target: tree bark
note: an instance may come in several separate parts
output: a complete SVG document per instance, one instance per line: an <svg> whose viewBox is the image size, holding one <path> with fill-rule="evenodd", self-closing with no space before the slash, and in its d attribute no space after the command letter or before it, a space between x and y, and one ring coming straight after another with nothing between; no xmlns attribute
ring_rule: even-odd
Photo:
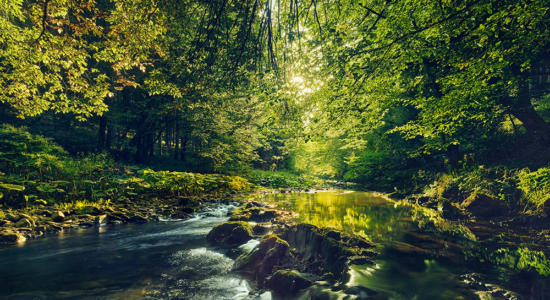
<svg viewBox="0 0 550 300"><path fill-rule="evenodd" d="M518 99L511 108L511 114L521 121L528 134L532 135L534 137L539 138L543 141L548 142L549 138L548 134L550 133L550 124L545 121L535 110L531 102L529 86L527 80L524 80L519 83Z"/></svg>
<svg viewBox="0 0 550 300"><path fill-rule="evenodd" d="M104 149L105 148L106 136L107 119L103 116L102 115L99 119L98 141L98 150L100 151Z"/></svg>

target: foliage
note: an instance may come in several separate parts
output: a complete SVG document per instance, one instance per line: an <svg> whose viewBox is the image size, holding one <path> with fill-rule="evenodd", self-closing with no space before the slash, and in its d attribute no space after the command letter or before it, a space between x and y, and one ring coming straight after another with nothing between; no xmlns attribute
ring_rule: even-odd
<svg viewBox="0 0 550 300"><path fill-rule="evenodd" d="M517 182L516 171L502 167L488 168L481 167L476 169L442 175L426 189L425 194L437 198L450 200L456 202L461 202L474 193L480 193L498 198L503 201L508 205L512 204L517 205L520 197L521 196L517 187Z"/></svg>
<svg viewBox="0 0 550 300"><path fill-rule="evenodd" d="M528 169L522 169L517 175L519 180L518 187L524 192L525 205L533 209L541 209L548 205L546 203L550 198L550 168L547 167L541 168L532 172Z"/></svg>
<svg viewBox="0 0 550 300"><path fill-rule="evenodd" d="M180 172L160 171L154 171L150 169L146 169L138 171L138 177L134 176L126 179L119 179L120 186L130 194L138 194L143 198L145 193L152 197L168 197L195 196L203 194L223 194L248 191L251 185L243 178L236 176L232 176L213 174L208 175Z"/></svg>
<svg viewBox="0 0 550 300"><path fill-rule="evenodd" d="M533 271L543 276L550 276L550 262L542 251L531 250L525 247L521 247L516 249L501 248L495 251L489 256L489 260L498 265L500 265L520 271Z"/></svg>
<svg viewBox="0 0 550 300"><path fill-rule="evenodd" d="M4 125L0 130L1 142L0 161L2 169L7 173L0 173L0 202L11 206L42 205L65 205L78 208L97 204L106 205L112 201L141 200L150 197L159 197L174 198L182 196L195 196L207 194L220 195L247 191L250 187L249 181L237 176L161 171L155 171L148 169L138 171L136 176L129 176L132 171L123 172L109 156L104 154L95 154L79 157L71 157L59 146L43 137L30 134L23 128L16 128ZM44 157L49 158L45 162Z"/></svg>
<svg viewBox="0 0 550 300"><path fill-rule="evenodd" d="M314 177L305 175L299 175L286 171L272 171L254 170L249 173L250 182L261 186L273 188L295 188L300 189L307 188L320 187L323 183L322 181Z"/></svg>
<svg viewBox="0 0 550 300"><path fill-rule="evenodd" d="M6 103L15 109L19 117L34 116L49 110L62 113L74 113L79 119L85 119L108 110L104 100L113 94L114 88L133 84L127 76L123 76L123 72L144 67L151 53L158 53L155 41L161 32L163 26L159 14L150 14L152 1L97 1L93 0L81 1L66 0L38 1L17 0L0 2L1 15L0 20L0 85L4 86L0 93L0 103Z"/></svg>

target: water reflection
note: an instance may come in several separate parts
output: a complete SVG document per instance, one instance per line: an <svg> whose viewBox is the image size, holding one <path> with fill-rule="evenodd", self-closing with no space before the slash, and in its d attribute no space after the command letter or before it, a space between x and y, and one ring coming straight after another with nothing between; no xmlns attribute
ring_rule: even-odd
<svg viewBox="0 0 550 300"><path fill-rule="evenodd" d="M360 235L374 241L398 239L414 226L408 221L410 214L406 207L395 207L383 197L375 193L367 192L342 192L327 191L314 193L289 193L257 195L255 199L275 204L281 208L296 212L298 216L297 221L311 224L321 227L329 227Z"/></svg>
<svg viewBox="0 0 550 300"><path fill-rule="evenodd" d="M329 227L360 235L380 244L387 244L394 241L403 244L407 241L407 233L418 230L418 226L414 224L411 217L413 213L407 206L396 206L391 202L377 193L328 191L313 193L290 193L257 195L256 199L274 204L283 209L295 212L297 216L297 221L311 224L321 227ZM460 267L446 265L430 257L400 253L389 251L382 247L374 265L351 266L349 287L355 286L377 291L379 299L470 299L476 295L465 289L459 277L465 270Z"/></svg>

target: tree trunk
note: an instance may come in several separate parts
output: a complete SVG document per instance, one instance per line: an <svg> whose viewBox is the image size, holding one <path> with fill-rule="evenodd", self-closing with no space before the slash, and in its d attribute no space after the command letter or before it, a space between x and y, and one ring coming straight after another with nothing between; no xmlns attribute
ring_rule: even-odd
<svg viewBox="0 0 550 300"><path fill-rule="evenodd" d="M100 151L104 149L105 147L106 135L107 119L103 116L102 115L99 119L98 141L98 150Z"/></svg>
<svg viewBox="0 0 550 300"><path fill-rule="evenodd" d="M511 108L511 112L516 118L520 120L527 131L527 133L545 142L548 142L549 138L548 134L550 133L550 124L545 121L535 110L531 102L531 100L528 82L524 80L520 82L519 87L518 99Z"/></svg>

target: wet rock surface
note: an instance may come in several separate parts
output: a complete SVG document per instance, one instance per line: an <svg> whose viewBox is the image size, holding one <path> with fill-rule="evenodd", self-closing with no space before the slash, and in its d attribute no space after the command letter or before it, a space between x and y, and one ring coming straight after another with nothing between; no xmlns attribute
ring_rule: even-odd
<svg viewBox="0 0 550 300"><path fill-rule="evenodd" d="M75 228L86 228L98 226L110 226L128 223L142 223L159 221L160 218L187 219L201 205L206 206L217 203L228 203L233 200L208 198L198 198L166 199L152 199L148 201L113 203L106 205L93 204L80 207L68 208L38 207L14 209L0 209L4 216L0 221L1 244L5 246L18 243L24 240Z"/></svg>
<svg viewBox="0 0 550 300"><path fill-rule="evenodd" d="M253 235L251 226L247 223L242 221L231 221L223 223L216 226L208 233L207 237L207 241L212 244L222 246L230 246L242 244L246 242L251 239Z"/></svg>
<svg viewBox="0 0 550 300"><path fill-rule="evenodd" d="M233 219L239 219L244 215L249 219L266 219L247 216L264 216L267 211L276 225L265 223L255 225L253 230L257 235L267 231L275 233L264 234L259 243L250 253L243 254L236 259L233 269L251 279L260 287L269 288L277 294L284 296L293 295L308 287L318 285L321 280L330 280L333 284L347 282L349 266L353 264L372 264L372 258L377 255L373 250L374 244L358 236L353 236L337 230L322 228L307 224L295 224L284 218L284 214L272 208L258 205L254 203L249 203L236 210Z"/></svg>
<svg viewBox="0 0 550 300"><path fill-rule="evenodd" d="M314 283L299 272L295 270L277 270L267 281L265 285L276 293L282 295L290 295L295 294L300 291L311 286Z"/></svg>

